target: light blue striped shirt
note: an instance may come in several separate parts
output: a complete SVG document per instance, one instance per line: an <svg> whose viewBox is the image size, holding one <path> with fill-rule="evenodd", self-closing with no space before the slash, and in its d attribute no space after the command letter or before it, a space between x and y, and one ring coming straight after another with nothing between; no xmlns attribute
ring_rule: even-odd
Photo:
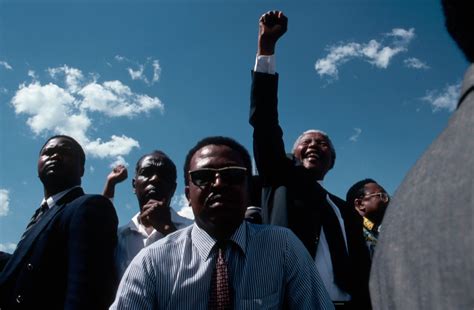
<svg viewBox="0 0 474 310"><path fill-rule="evenodd" d="M295 235L289 229L266 225L259 225L243 222L232 236L232 246L227 247L226 254L231 285L233 289L234 309L278 309L288 305L290 309L335 309L324 287L310 255ZM183 309L201 310L208 309L211 279L217 254L216 241L195 224L167 236L144 249L135 257L122 278L112 309Z"/></svg>

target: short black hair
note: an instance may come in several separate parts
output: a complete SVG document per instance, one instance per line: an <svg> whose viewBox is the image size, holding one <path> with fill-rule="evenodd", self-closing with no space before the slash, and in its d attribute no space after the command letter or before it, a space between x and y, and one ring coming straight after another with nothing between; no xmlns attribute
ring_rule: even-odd
<svg viewBox="0 0 474 310"><path fill-rule="evenodd" d="M47 139L46 141L41 148L39 153L40 155L42 151L48 142L52 140L57 138L61 138L69 140L79 152L79 156L81 161L82 166L86 165L85 164L85 157L86 159L85 153L81 145L73 138L69 136L65 135L54 135Z"/></svg>
<svg viewBox="0 0 474 310"><path fill-rule="evenodd" d="M474 62L474 19L473 15L474 11L474 1L470 0L442 0L442 5L445 17L445 24L448 31L459 47L463 52L468 61L472 63Z"/></svg>
<svg viewBox="0 0 474 310"><path fill-rule="evenodd" d="M366 178L357 182L350 187L346 195L346 200L347 204L351 207L354 207L354 200L361 197L365 195L365 185L369 183L373 183L378 184L376 181L370 178Z"/></svg>
<svg viewBox="0 0 474 310"><path fill-rule="evenodd" d="M200 149L206 146L211 145L223 145L227 146L240 154L245 166L249 178L251 177L252 169L251 159L249 154L245 147L232 138L221 136L210 136L212 137L207 137L199 141L195 146L191 148L186 156L185 160L184 169L184 178L185 186L189 185L189 179L188 174L190 166L190 162L194 154Z"/></svg>
<svg viewBox="0 0 474 310"><path fill-rule="evenodd" d="M144 155L140 157L136 164L135 169L135 174L137 174L141 163L144 158L148 156L150 156L157 157L161 159L163 164L162 168L167 177L169 177L169 180L176 182L177 176L177 171L176 166L172 160L171 160L167 154L162 151L158 150L155 150L150 153Z"/></svg>

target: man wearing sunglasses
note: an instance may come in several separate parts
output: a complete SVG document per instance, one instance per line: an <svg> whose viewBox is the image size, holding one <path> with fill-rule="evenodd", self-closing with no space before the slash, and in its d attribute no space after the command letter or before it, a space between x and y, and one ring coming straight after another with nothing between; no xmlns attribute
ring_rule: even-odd
<svg viewBox="0 0 474 310"><path fill-rule="evenodd" d="M133 258L137 255L140 250L174 231L185 227L192 224L191 220L180 216L177 212L170 208L170 204L176 188L176 183L177 173L175 164L164 152L157 150L144 155L137 161L135 169L135 176L132 180L132 184L133 190L137 198L139 207L139 212L133 216L129 223L123 226L118 229L118 243L116 251L116 266L119 277L121 277ZM116 184L127 178L127 168L119 164L108 176L103 195L111 199L113 198Z"/></svg>
<svg viewBox="0 0 474 310"><path fill-rule="evenodd" d="M287 31L287 17L280 11L270 11L261 17L259 23L258 49L256 62L252 76L250 123L253 127L254 154L259 174L263 180L263 189L262 202L264 223L289 227L301 240L312 257L333 302L339 308L365 309L370 308L368 288L368 279L370 264L369 254L362 235L362 220L355 210L348 207L343 200L327 192L322 186L322 181L329 170L334 166L336 155L333 145L327 134L318 130L307 130L295 142L292 153L289 158L285 151L282 129L279 124L277 102L278 75L275 69L275 48L277 40Z"/></svg>
<svg viewBox="0 0 474 310"><path fill-rule="evenodd" d="M384 214L389 202L389 196L386 192L385 189L372 179L368 178L357 182L351 186L346 195L346 200L350 208L354 208L363 218L363 233L371 256L372 258L377 241Z"/></svg>
<svg viewBox="0 0 474 310"><path fill-rule="evenodd" d="M251 170L251 159L246 149L234 140L224 137L209 137L198 142L186 156L184 168L185 192L195 217L195 224L167 236L141 251L132 262L123 277L112 309L266 309L334 309L310 256L295 235L285 228L255 224L244 221L244 214L249 201L249 181Z"/></svg>

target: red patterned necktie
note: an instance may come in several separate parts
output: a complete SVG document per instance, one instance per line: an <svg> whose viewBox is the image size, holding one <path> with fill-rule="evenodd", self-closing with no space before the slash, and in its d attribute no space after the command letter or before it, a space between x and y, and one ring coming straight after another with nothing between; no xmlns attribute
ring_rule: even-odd
<svg viewBox="0 0 474 310"><path fill-rule="evenodd" d="M232 309L233 300L232 299L230 287L229 280L227 265L224 258L224 249L221 245L218 248L218 256L216 262L216 266L212 277L211 284L211 289L209 303L209 310L228 310Z"/></svg>

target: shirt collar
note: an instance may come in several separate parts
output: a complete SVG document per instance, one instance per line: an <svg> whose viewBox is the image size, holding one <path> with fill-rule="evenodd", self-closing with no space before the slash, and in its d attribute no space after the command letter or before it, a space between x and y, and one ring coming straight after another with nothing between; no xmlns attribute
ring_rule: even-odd
<svg viewBox="0 0 474 310"><path fill-rule="evenodd" d="M140 213L136 213L132 218L128 225L127 225L130 230L135 231L141 234L145 237L150 237L155 234L156 230L157 229L153 229L149 236L146 232L145 226L140 223L138 218L139 218ZM173 208L170 208L171 221L175 224L176 228L179 229L185 226L190 225L192 221L180 216Z"/></svg>
<svg viewBox="0 0 474 310"><path fill-rule="evenodd" d="M210 236L206 231L202 229L194 222L191 233L191 237L193 245L195 246L202 260L206 260L210 258L212 250L216 243L216 239ZM242 222L235 232L233 234L230 239L234 244L238 246L244 255L246 254L247 228L248 223L246 221L242 221Z"/></svg>
<svg viewBox="0 0 474 310"><path fill-rule="evenodd" d="M41 203L42 205L46 201L48 208L51 208L56 205L57 202L68 193L74 189L76 188L80 188L80 186L78 185L76 185L49 197L46 200L44 197Z"/></svg>

